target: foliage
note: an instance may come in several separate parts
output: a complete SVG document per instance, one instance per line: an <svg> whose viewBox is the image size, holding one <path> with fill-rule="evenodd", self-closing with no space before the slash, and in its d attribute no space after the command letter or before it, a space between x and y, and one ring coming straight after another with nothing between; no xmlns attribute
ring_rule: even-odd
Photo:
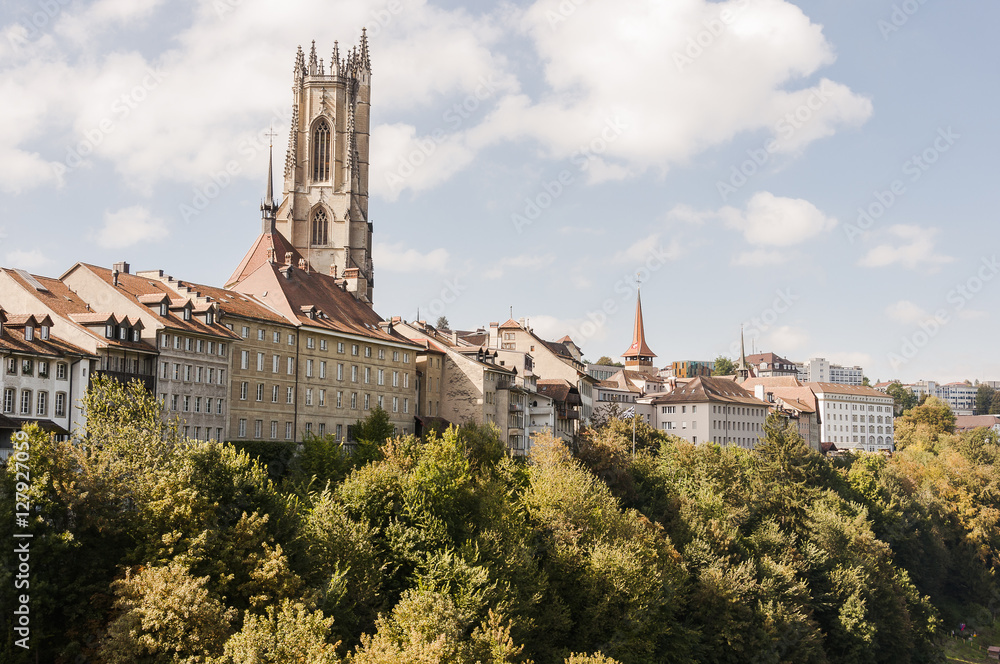
<svg viewBox="0 0 1000 664"><path fill-rule="evenodd" d="M918 405L918 400L915 394L898 382L894 382L887 387L886 391L888 395L893 397L894 401L895 413L898 416L903 414Z"/></svg>
<svg viewBox="0 0 1000 664"><path fill-rule="evenodd" d="M187 662L246 664L253 662L527 664L729 663L878 664L940 662L941 636L960 623L992 625L1000 588L1000 436L986 429L956 435L948 407L932 398L898 421L899 450L894 456L859 454L828 459L808 449L796 429L770 417L757 450L688 444L635 420L636 452L632 452L633 420L610 416L597 420L572 448L548 434L535 438L529 459L510 458L495 427L468 425L419 438L395 437L377 412L357 427L369 439L367 452L354 454L330 437L310 437L279 475L267 450L180 439L149 396L128 386L100 382L87 400L90 418L83 442L57 442L36 427L30 429L32 559L46 562L31 569L32 653L14 647L7 613L0 661ZM0 476L0 536L11 542L16 477L10 468ZM10 553L0 568L0 604L14 606Z"/></svg>
<svg viewBox="0 0 1000 664"><path fill-rule="evenodd" d="M712 376L730 376L736 374L736 364L729 358L720 355L714 362L713 372Z"/></svg>
<svg viewBox="0 0 1000 664"><path fill-rule="evenodd" d="M450 324L447 317L443 316L439 316L436 322L435 327L440 330L450 330Z"/></svg>
<svg viewBox="0 0 1000 664"><path fill-rule="evenodd" d="M611 358L607 356L601 356L594 364L602 366L619 367L624 367L624 365L619 362L616 362Z"/></svg>

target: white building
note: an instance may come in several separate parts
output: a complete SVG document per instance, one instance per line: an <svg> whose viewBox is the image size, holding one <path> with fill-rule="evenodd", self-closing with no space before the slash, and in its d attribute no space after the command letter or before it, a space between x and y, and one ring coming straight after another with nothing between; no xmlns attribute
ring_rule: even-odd
<svg viewBox="0 0 1000 664"><path fill-rule="evenodd" d="M812 358L806 362L796 364L798 381L803 382L835 383L859 386L863 385L864 375L863 367L857 366L847 367L831 363L823 358Z"/></svg>
<svg viewBox="0 0 1000 664"><path fill-rule="evenodd" d="M956 382L942 385L933 381L921 381L904 386L920 399L925 396L938 398L948 403L955 415L973 415L975 410L978 387L964 382Z"/></svg>
<svg viewBox="0 0 1000 664"><path fill-rule="evenodd" d="M759 399L731 379L718 377L698 377L685 384L679 384L672 392L653 398L655 428L670 434L683 438L695 444L710 442L722 445L731 445L752 449L764 435L764 426L770 405Z"/></svg>
<svg viewBox="0 0 1000 664"><path fill-rule="evenodd" d="M816 396L819 419L821 444L832 443L839 449L853 449L874 452L892 452L894 448L894 402L892 397L873 388L841 384L812 382L806 385Z"/></svg>

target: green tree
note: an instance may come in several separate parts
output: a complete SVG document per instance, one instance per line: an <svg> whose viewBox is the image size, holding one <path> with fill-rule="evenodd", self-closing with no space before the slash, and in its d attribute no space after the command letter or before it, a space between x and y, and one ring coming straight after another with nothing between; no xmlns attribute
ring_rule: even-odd
<svg viewBox="0 0 1000 664"><path fill-rule="evenodd" d="M991 414L993 400L996 392L993 388L986 384L980 384L977 390L975 412L978 415Z"/></svg>
<svg viewBox="0 0 1000 664"><path fill-rule="evenodd" d="M337 664L341 661L337 654L336 645L327 641L333 621L324 617L323 611L310 611L303 603L296 603L286 599L278 606L270 605L263 615L249 614L245 617L242 629L225 642L224 655L211 664L284 664L290 662L299 662L313 664Z"/></svg>
<svg viewBox="0 0 1000 664"><path fill-rule="evenodd" d="M728 358L721 355L714 361L713 376L727 376L734 375L736 371L736 364Z"/></svg>
<svg viewBox="0 0 1000 664"><path fill-rule="evenodd" d="M596 365L605 366L621 367L625 366L620 363L615 361L611 358L607 356L601 356L595 363Z"/></svg>
<svg viewBox="0 0 1000 664"><path fill-rule="evenodd" d="M917 407L910 409L908 413L900 419L900 423L914 425L926 425L934 434L954 433L956 417L947 403L935 397L930 397Z"/></svg>
<svg viewBox="0 0 1000 664"><path fill-rule="evenodd" d="M446 316L441 315L443 316L439 316L436 322L435 327L440 330L450 330L450 324Z"/></svg>
<svg viewBox="0 0 1000 664"><path fill-rule="evenodd" d="M917 398L915 394L898 382L894 382L887 387L886 391L888 395L893 397L895 413L898 417L917 405Z"/></svg>

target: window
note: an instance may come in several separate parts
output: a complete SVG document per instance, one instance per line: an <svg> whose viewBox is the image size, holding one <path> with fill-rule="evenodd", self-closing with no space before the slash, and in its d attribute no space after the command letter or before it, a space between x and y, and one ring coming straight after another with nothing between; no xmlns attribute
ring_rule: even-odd
<svg viewBox="0 0 1000 664"><path fill-rule="evenodd" d="M57 380L67 380L67 364L63 363L57 363L56 368L56 376Z"/></svg>
<svg viewBox="0 0 1000 664"><path fill-rule="evenodd" d="M275 343L280 343L280 332L276 331L274 331L272 337L272 342Z"/></svg>
<svg viewBox="0 0 1000 664"><path fill-rule="evenodd" d="M169 372L169 363L165 362L161 362L161 371L160 375L161 379L167 379Z"/></svg>
<svg viewBox="0 0 1000 664"><path fill-rule="evenodd" d="M384 360L385 358L385 353L384 349L380 348L378 351L378 359L380 360Z"/></svg>
<svg viewBox="0 0 1000 664"><path fill-rule="evenodd" d="M343 392L338 390L336 398L336 406L338 409L343 407L342 406L343 396Z"/></svg>
<svg viewBox="0 0 1000 664"><path fill-rule="evenodd" d="M357 394L356 392L352 392L351 397L351 409L357 409Z"/></svg>
<svg viewBox="0 0 1000 664"><path fill-rule="evenodd" d="M285 440L292 440L292 422L286 422L285 427Z"/></svg>
<svg viewBox="0 0 1000 664"><path fill-rule="evenodd" d="M318 405L321 407L325 407L326 403L325 395L326 393L325 389L320 389L318 395Z"/></svg>
<svg viewBox="0 0 1000 664"><path fill-rule="evenodd" d="M385 384L384 375L384 370L380 369L378 369L377 374L377 384L379 385L383 385Z"/></svg>
<svg viewBox="0 0 1000 664"><path fill-rule="evenodd" d="M170 335L166 334L162 334L161 337L161 347L165 348L169 348Z"/></svg>
<svg viewBox="0 0 1000 664"><path fill-rule="evenodd" d="M307 388L305 391L305 406L313 406L313 392L312 388Z"/></svg>
<svg viewBox="0 0 1000 664"><path fill-rule="evenodd" d="M304 430L306 434L311 434L312 432L312 423L310 422L306 422L304 426Z"/></svg>
<svg viewBox="0 0 1000 664"><path fill-rule="evenodd" d="M209 367L207 375L207 382L211 384L215 384L215 368Z"/></svg>
<svg viewBox="0 0 1000 664"><path fill-rule="evenodd" d="M314 361L311 359L306 359L306 377L312 378L313 372Z"/></svg>
<svg viewBox="0 0 1000 664"><path fill-rule="evenodd" d="M397 371L393 371L392 386L394 387L398 387L399 385L399 372Z"/></svg>
<svg viewBox="0 0 1000 664"><path fill-rule="evenodd" d="M291 346L295 345L295 336L292 334L288 334L287 337L287 345Z"/></svg>
<svg viewBox="0 0 1000 664"><path fill-rule="evenodd" d="M358 380L358 368L356 365L352 365L351 370L351 381L353 382L357 382Z"/></svg>
<svg viewBox="0 0 1000 664"><path fill-rule="evenodd" d="M352 344L352 355L354 356L358 356L359 354L359 346L356 344Z"/></svg>
<svg viewBox="0 0 1000 664"><path fill-rule="evenodd" d="M337 347L337 352L341 354L345 353L345 344L342 342L338 342Z"/></svg>
<svg viewBox="0 0 1000 664"><path fill-rule="evenodd" d="M265 339L265 330L263 329L258 329L257 332L257 340L260 341L264 341Z"/></svg>
<svg viewBox="0 0 1000 664"><path fill-rule="evenodd" d="M409 413L409 402L408 398L404 398L403 403L403 412L405 413Z"/></svg>
<svg viewBox="0 0 1000 664"><path fill-rule="evenodd" d="M187 351L191 351L193 347L192 342L194 341L190 338L185 336L184 341L184 350Z"/></svg>
<svg viewBox="0 0 1000 664"><path fill-rule="evenodd" d="M185 395L184 397L183 395L183 412L189 412L190 410L190 396Z"/></svg>
<svg viewBox="0 0 1000 664"><path fill-rule="evenodd" d="M200 383L203 381L203 372L204 370L202 366L197 366L195 374L195 382Z"/></svg>
<svg viewBox="0 0 1000 664"><path fill-rule="evenodd" d="M213 413L213 398L209 397L207 398L206 399L206 405L205 412L209 414Z"/></svg>
<svg viewBox="0 0 1000 664"><path fill-rule="evenodd" d="M197 341L197 351L198 353L202 353L204 352L205 344L204 340L200 339L198 340Z"/></svg>
<svg viewBox="0 0 1000 664"><path fill-rule="evenodd" d="M328 347L328 344L326 339L321 339L320 342L320 350L323 351L327 351Z"/></svg>
<svg viewBox="0 0 1000 664"><path fill-rule="evenodd" d="M202 397L196 397L195 400L195 408L194 412L199 413L201 412L202 402Z"/></svg>
<svg viewBox="0 0 1000 664"><path fill-rule="evenodd" d="M280 355L273 355L272 360L272 373L278 373L280 369Z"/></svg>
<svg viewBox="0 0 1000 664"><path fill-rule="evenodd" d="M220 357L225 357L226 355L226 344L220 342L218 347L219 349L218 353Z"/></svg>
<svg viewBox="0 0 1000 664"><path fill-rule="evenodd" d="M218 415L222 415L223 413L223 399L219 398L221 399L217 399L217 409L216 411Z"/></svg>
<svg viewBox="0 0 1000 664"><path fill-rule="evenodd" d="M246 400L248 395L248 382L244 381L242 383L241 381L240 398L242 400Z"/></svg>
<svg viewBox="0 0 1000 664"><path fill-rule="evenodd" d="M183 308L183 320L187 321L191 321L192 310L190 306Z"/></svg>
<svg viewBox="0 0 1000 664"><path fill-rule="evenodd" d="M225 369L219 369L219 377L218 384L223 385L225 384Z"/></svg>
<svg viewBox="0 0 1000 664"><path fill-rule="evenodd" d="M58 392L55 396L55 408L54 413L57 418L65 417L66 413L65 409L66 399L66 393Z"/></svg>
<svg viewBox="0 0 1000 664"><path fill-rule="evenodd" d="M324 380L327 376L327 363L324 361L320 361L319 370L319 378Z"/></svg>
<svg viewBox="0 0 1000 664"><path fill-rule="evenodd" d="M315 347L315 339L312 337L307 337L307 349L314 349Z"/></svg>
<svg viewBox="0 0 1000 664"><path fill-rule="evenodd" d="M173 411L177 411L178 409L178 404L179 396L177 395L172 395L171 398L171 410Z"/></svg>
<svg viewBox="0 0 1000 664"><path fill-rule="evenodd" d="M263 434L263 421L258 419L259 420L255 420L254 438L258 439L262 438Z"/></svg>
<svg viewBox="0 0 1000 664"><path fill-rule="evenodd" d="M177 335L174 335L173 340L173 346L175 350L179 350L181 347L181 337Z"/></svg>
<svg viewBox="0 0 1000 664"><path fill-rule="evenodd" d="M23 359L21 363L21 374L24 376L33 376L33 361L30 359Z"/></svg>
<svg viewBox="0 0 1000 664"><path fill-rule="evenodd" d="M372 355L372 350L371 346L365 346L365 352L364 356L369 359Z"/></svg>
<svg viewBox="0 0 1000 664"><path fill-rule="evenodd" d="M270 439L275 440L278 434L278 421L270 421Z"/></svg>
<svg viewBox="0 0 1000 664"><path fill-rule="evenodd" d="M393 411L394 413L398 412L399 401L398 397L393 397L392 401L392 405Z"/></svg>
<svg viewBox="0 0 1000 664"><path fill-rule="evenodd" d="M366 384L370 384L371 380L371 368L369 367L364 367L364 381Z"/></svg>
<svg viewBox="0 0 1000 664"><path fill-rule="evenodd" d="M185 365L184 370L184 379L187 383L191 381L192 373L192 365Z"/></svg>
<svg viewBox="0 0 1000 664"><path fill-rule="evenodd" d="M251 329L247 326L242 326L241 335L244 338L249 338L250 330Z"/></svg>
<svg viewBox="0 0 1000 664"><path fill-rule="evenodd" d="M275 384L272 388L272 392L271 399L272 403L277 403L279 394L279 386Z"/></svg>
<svg viewBox="0 0 1000 664"><path fill-rule="evenodd" d="M403 360L404 364L409 362L410 355L408 352L404 352L403 356Z"/></svg>
<svg viewBox="0 0 1000 664"><path fill-rule="evenodd" d="M398 351L394 351L393 354L393 360L394 362L398 362L399 361L399 357L400 355Z"/></svg>
<svg viewBox="0 0 1000 664"><path fill-rule="evenodd" d="M256 400L259 402L263 401L264 391L264 387L265 387L263 383L258 383L256 390Z"/></svg>
<svg viewBox="0 0 1000 664"><path fill-rule="evenodd" d="M315 126L313 133L312 150L313 172L313 180L319 182L324 182L330 179L330 158L331 138L329 126L325 120L321 119Z"/></svg>
<svg viewBox="0 0 1000 664"><path fill-rule="evenodd" d="M37 393L36 416L47 416L48 398L48 392L44 391L40 391Z"/></svg>
<svg viewBox="0 0 1000 664"><path fill-rule="evenodd" d="M338 381L342 381L343 379L344 370L344 366L342 363L338 363L337 368L336 377Z"/></svg>
<svg viewBox="0 0 1000 664"><path fill-rule="evenodd" d="M211 341L207 341L207 354L212 355L216 354L215 353L215 342Z"/></svg>
<svg viewBox="0 0 1000 664"><path fill-rule="evenodd" d="M241 369L246 370L249 368L249 359L250 353L246 349L241 352Z"/></svg>
<svg viewBox="0 0 1000 664"><path fill-rule="evenodd" d="M364 409L369 411L370 407L370 395L366 393L364 396Z"/></svg>
<svg viewBox="0 0 1000 664"><path fill-rule="evenodd" d="M287 357L287 375L294 375L294 357Z"/></svg>
<svg viewBox="0 0 1000 664"><path fill-rule="evenodd" d="M342 424L337 424L336 427L336 438L339 440L343 439L342 438L343 426Z"/></svg>
<svg viewBox="0 0 1000 664"><path fill-rule="evenodd" d="M287 387L286 399L286 403L290 404L294 403L294 388L290 386L291 387Z"/></svg>
<svg viewBox="0 0 1000 664"><path fill-rule="evenodd" d="M264 364L265 354L261 352L257 352L257 372L264 372Z"/></svg>

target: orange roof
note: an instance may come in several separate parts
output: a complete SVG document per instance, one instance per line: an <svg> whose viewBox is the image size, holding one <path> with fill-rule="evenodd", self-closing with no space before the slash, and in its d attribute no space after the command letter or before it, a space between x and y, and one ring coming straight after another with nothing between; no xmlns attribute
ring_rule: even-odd
<svg viewBox="0 0 1000 664"><path fill-rule="evenodd" d="M291 252L291 265L298 265L301 255L281 233L275 231L262 233L258 237L237 268L225 284L225 288L230 288L252 274L263 265L269 262L269 251L275 262L287 265L286 254Z"/></svg>
<svg viewBox="0 0 1000 664"><path fill-rule="evenodd" d="M645 357L652 358L656 356L647 345L645 340L643 319L641 305L641 297L637 292L637 304L633 340L632 344L626 352L622 354L622 357Z"/></svg>

